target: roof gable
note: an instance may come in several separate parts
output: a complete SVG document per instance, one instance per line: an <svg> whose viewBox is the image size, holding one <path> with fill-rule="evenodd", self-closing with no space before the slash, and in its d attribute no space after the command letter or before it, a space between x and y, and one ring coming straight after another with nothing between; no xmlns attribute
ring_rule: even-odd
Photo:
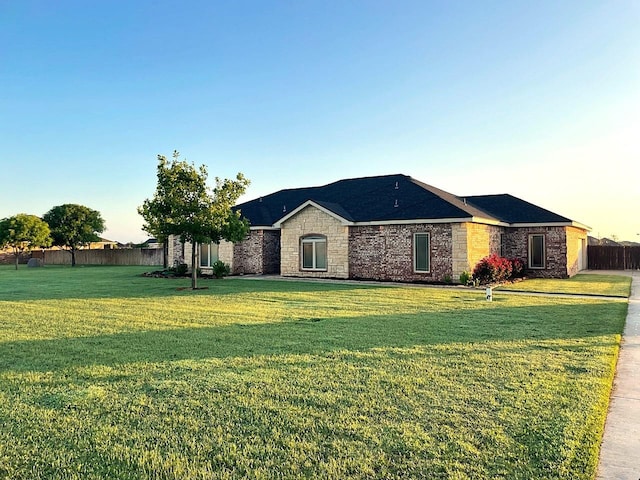
<svg viewBox="0 0 640 480"><path fill-rule="evenodd" d="M308 207L315 208L321 211L346 225L352 223L353 223L348 214L339 205L326 202L316 202L312 200L308 200L290 212L286 214L273 224L275 227L279 227L284 223Z"/></svg>

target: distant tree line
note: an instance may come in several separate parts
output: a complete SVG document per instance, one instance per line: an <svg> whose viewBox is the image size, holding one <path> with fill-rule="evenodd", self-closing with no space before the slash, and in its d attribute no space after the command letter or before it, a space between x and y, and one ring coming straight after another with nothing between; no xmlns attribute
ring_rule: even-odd
<svg viewBox="0 0 640 480"><path fill-rule="evenodd" d="M207 185L208 173L205 165L199 167L180 159L179 151L174 151L171 162L164 155L158 155L157 176L157 186L153 197L137 208L144 221L143 230L153 235L166 246L169 236L178 236L182 242L189 242L193 245L191 264L193 289L197 289L197 257L198 245L202 243L218 243L222 240L237 242L245 238L249 230L249 221L232 208L244 193L250 182L241 172L233 179L221 179L215 176L215 185L212 189ZM16 256L16 270L20 254L36 248L48 247L52 245L63 248L71 254L72 266L76 265L75 256L79 248L100 239L99 235L105 230L105 223L98 211L76 204L64 204L52 208L41 217L22 213L0 220L0 248L11 247Z"/></svg>
<svg viewBox="0 0 640 480"><path fill-rule="evenodd" d="M72 267L76 264L75 258L76 252L79 248L92 242L101 240L99 236L105 229L105 222L99 212L83 205L73 204L63 204L52 208L41 218L35 215L26 214L22 213L0 220L0 248L11 248L15 256L15 268L18 269L19 255L37 248L44 248L52 246L57 246L71 253Z"/></svg>

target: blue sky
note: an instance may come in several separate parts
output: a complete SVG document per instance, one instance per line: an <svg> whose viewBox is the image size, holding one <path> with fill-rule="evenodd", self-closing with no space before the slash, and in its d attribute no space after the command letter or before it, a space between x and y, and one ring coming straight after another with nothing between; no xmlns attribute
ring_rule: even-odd
<svg viewBox="0 0 640 480"><path fill-rule="evenodd" d="M207 165L211 176L230 177L241 170L252 182L244 201L285 188L325 184L342 178L403 173L458 195L509 193L593 227L592 235L640 241L640 27L640 2L630 1L451 2L447 1L137 1L0 0L0 218L22 212L40 215L61 203L80 203L100 211L108 224L104 237L125 242L145 239L136 207L155 192L157 154L169 155L177 148L188 161Z"/></svg>

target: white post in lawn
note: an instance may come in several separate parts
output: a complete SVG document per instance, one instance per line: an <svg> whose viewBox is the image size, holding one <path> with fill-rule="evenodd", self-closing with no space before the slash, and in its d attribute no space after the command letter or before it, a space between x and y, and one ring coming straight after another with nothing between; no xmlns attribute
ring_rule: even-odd
<svg viewBox="0 0 640 480"><path fill-rule="evenodd" d="M490 286L486 288L486 300L488 301L492 301L492 286L491 288Z"/></svg>

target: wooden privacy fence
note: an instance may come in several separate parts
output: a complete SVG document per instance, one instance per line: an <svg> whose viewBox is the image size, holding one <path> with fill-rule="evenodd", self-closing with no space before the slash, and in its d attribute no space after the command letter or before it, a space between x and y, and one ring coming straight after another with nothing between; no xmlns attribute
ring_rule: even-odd
<svg viewBox="0 0 640 480"><path fill-rule="evenodd" d="M80 250L76 251L76 263L79 265L131 265L152 266L163 265L163 249L146 249L135 248L131 249ZM32 257L43 258L44 264L55 265L71 265L71 254L67 251L59 250L32 251Z"/></svg>
<svg viewBox="0 0 640 480"><path fill-rule="evenodd" d="M636 246L588 246L588 268L596 270L622 270L631 269L633 270L640 269L640 247Z"/></svg>

